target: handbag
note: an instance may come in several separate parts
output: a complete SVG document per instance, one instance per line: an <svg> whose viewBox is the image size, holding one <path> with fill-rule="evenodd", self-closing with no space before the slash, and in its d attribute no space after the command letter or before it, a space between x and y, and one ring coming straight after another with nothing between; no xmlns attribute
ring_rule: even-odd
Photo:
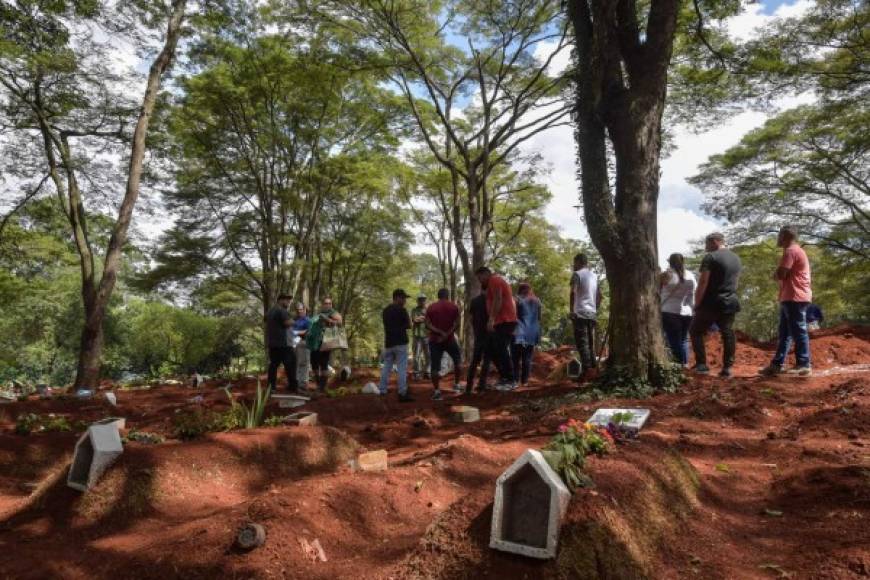
<svg viewBox="0 0 870 580"><path fill-rule="evenodd" d="M329 351L348 348L348 343L345 331L342 326L331 326L324 329L320 351Z"/></svg>

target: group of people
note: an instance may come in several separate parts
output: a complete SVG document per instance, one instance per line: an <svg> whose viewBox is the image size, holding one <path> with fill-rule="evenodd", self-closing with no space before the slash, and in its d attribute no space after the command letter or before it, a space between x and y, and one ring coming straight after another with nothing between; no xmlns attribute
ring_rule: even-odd
<svg viewBox="0 0 870 580"><path fill-rule="evenodd" d="M328 296L322 299L320 308L315 316L309 316L303 303L296 304L296 317L291 316L289 309L293 300L292 296L283 294L278 297L277 302L266 314L266 332L269 355L268 383L273 392L277 387L278 368L283 365L287 378L288 390L292 392L307 391L309 376L313 370L318 391L322 392L326 390L331 350L323 348L324 334L327 328L339 326L343 323L341 314L334 308L332 298Z"/></svg>
<svg viewBox="0 0 870 580"><path fill-rule="evenodd" d="M736 340L733 325L740 308L737 291L742 264L739 257L726 247L724 234L714 232L705 239L706 253L701 263L698 278L685 268L683 255L673 253L668 260L669 268L662 275L660 281L660 294L663 329L667 344L675 361L688 367L688 346L690 338L695 357L694 372L702 374L709 373L704 338L714 325L723 339L723 360L719 375L723 377L731 377L736 353ZM794 342L796 363L794 370L798 375L809 376L812 371L808 332L810 324L821 319L821 310L812 304L811 269L807 255L798 242L798 232L793 226L783 226L779 232L777 242L783 251L780 261L772 276L779 284L778 298L780 305L777 350L770 364L760 370L765 376L783 373L787 354Z"/></svg>
<svg viewBox="0 0 870 580"><path fill-rule="evenodd" d="M469 304L470 318L474 339L474 349L471 362L468 367L466 385L461 384L461 352L457 333L460 327L460 309L451 299L447 288L438 290L436 301L428 305L426 295L417 296L417 306L409 314L405 306L409 295L402 289L395 289L392 302L382 312L385 339L382 371L379 388L380 394L386 394L390 375L394 367L397 373L399 400L405 402L413 400L408 393L407 374L409 342L408 332L413 331L414 374L419 378L428 374L433 386L432 399L439 400L443 397L440 385L443 356L451 358L453 374L453 391L459 394L472 392L478 366L480 370L478 392L489 388L487 377L490 365L495 366L501 380L493 387L500 390L511 390L529 380L534 347L540 343L542 306L528 283L520 284L515 297L509 283L485 266L475 272L482 291Z"/></svg>
<svg viewBox="0 0 870 580"><path fill-rule="evenodd" d="M542 303L527 282L520 283L514 296L510 283L484 266L475 271L481 290L468 306L473 339L473 349L464 388L460 381L461 353L457 333L460 328L460 309L451 299L447 288L439 289L436 301L427 305L427 296L420 294L410 315L405 305L409 296L402 288L394 290L391 304L383 309L384 347L379 392L386 395L391 370L397 370L399 401L412 401L408 388L409 344L412 351L415 377L429 376L435 401L441 399L442 358L446 355L452 360L454 393L472 393L479 367L478 392L491 388L487 382L490 366L494 364L500 379L493 389L512 390L529 381L534 350L541 340ZM667 270L660 276L660 300L663 335L674 361L688 368L690 340L695 356L694 372L709 374L704 338L714 326L723 338L723 361L719 376L731 377L737 343L733 327L740 306L737 291L742 264L739 257L726 247L724 234L712 233L705 240L706 252L697 276L687 269L682 254L670 254ZM292 297L283 294L265 317L270 359L268 378L270 388L276 389L278 367L284 364L290 391L306 389L311 367L319 392L326 389L330 353L323 340L326 329L342 325L342 317L334 308L330 297L324 298L317 315L309 317L303 304L297 304L295 318L288 313ZM779 282L779 337L777 350L770 364L760 371L771 376L785 371L785 358L794 342L797 363L794 372L805 376L812 373L808 326L822 316L812 301L810 265L794 227L786 226L779 231L778 244L784 251L772 277ZM590 269L586 254L575 255L570 285L570 320L583 371L581 381L592 377L597 370L598 358L595 351L595 332L602 295L597 275Z"/></svg>

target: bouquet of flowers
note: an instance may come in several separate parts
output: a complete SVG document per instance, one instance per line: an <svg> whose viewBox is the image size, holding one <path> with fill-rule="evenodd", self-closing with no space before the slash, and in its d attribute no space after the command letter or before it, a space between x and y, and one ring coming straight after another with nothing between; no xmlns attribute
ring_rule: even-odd
<svg viewBox="0 0 870 580"><path fill-rule="evenodd" d="M591 487L591 480L583 471L585 465L586 457L591 454L601 456L607 453L614 442L613 436L607 429L587 423L582 423L574 419L570 419L559 427L559 431L543 451L544 456L552 468L558 472L568 488L572 491L579 487Z"/></svg>

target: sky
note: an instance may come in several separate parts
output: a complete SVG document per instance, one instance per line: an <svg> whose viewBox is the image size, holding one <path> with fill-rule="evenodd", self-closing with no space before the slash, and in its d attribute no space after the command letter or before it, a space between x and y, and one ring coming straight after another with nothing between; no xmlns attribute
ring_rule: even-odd
<svg viewBox="0 0 870 580"><path fill-rule="evenodd" d="M661 162L661 175L658 224L659 257L663 266L668 255L674 252L689 253L706 234L723 228L725 224L716 221L700 210L705 194L686 181L708 157L724 151L738 142L742 135L764 123L768 115L757 112L746 112L733 117L728 121L707 132L696 134L685 128L677 127L673 130L675 150ZM582 223L578 202L578 188L573 127L559 127L532 138L525 148L526 152L538 151L551 169L546 181L554 197L546 209L546 219L559 226L565 236L588 240L588 235ZM728 22L729 32L743 38L752 37L752 31L775 17L799 15L811 5L810 0L769 0L762 3L749 5L743 13ZM807 97L782 100L778 105L787 107L806 101ZM567 66L569 56L566 52L558 63L554 63L555 70ZM537 57L545 56L547 50L543 47Z"/></svg>

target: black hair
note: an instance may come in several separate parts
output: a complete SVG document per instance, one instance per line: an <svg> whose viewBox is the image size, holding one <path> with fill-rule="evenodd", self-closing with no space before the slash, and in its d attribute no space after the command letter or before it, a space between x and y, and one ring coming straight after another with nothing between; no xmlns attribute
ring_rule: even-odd
<svg viewBox="0 0 870 580"><path fill-rule="evenodd" d="M681 283L685 280L685 271L684 258L682 254L674 253L669 256L668 261L670 266L677 274Z"/></svg>
<svg viewBox="0 0 870 580"><path fill-rule="evenodd" d="M278 301L285 300L293 300L293 296L288 294L280 294L277 299Z"/></svg>
<svg viewBox="0 0 870 580"><path fill-rule="evenodd" d="M438 290L437 295L438 299L445 299L449 298L449 293L448 289L444 288L442 288Z"/></svg>
<svg viewBox="0 0 870 580"><path fill-rule="evenodd" d="M579 253L574 256L574 261L582 266L586 266L588 263L588 259L585 253Z"/></svg>
<svg viewBox="0 0 870 580"><path fill-rule="evenodd" d="M486 266L481 266L474 272L477 274L491 274L491 270Z"/></svg>

